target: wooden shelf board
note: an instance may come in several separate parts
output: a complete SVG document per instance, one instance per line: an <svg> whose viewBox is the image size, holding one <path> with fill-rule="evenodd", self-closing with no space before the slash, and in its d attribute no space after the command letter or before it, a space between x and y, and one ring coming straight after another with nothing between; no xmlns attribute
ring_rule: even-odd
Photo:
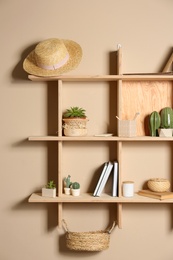
<svg viewBox="0 0 173 260"><path fill-rule="evenodd" d="M29 201L31 203L124 203L122 204L131 203L173 203L173 199L160 200L146 197L135 194L134 197L130 198L120 197L112 197L111 195L107 194L103 194L99 197L93 197L91 193L88 194L88 193L81 194L80 196L76 197L69 195L62 194L62 196L53 198L42 197L41 194L42 193L33 193L29 198L28 202Z"/></svg>
<svg viewBox="0 0 173 260"><path fill-rule="evenodd" d="M128 137L119 137L115 136L107 137L97 137L93 136L77 137L56 136L55 136L32 136L28 137L29 142L30 141L122 141L126 142L143 141L151 141L155 142L166 141L173 141L173 137L156 137L146 136Z"/></svg>
<svg viewBox="0 0 173 260"><path fill-rule="evenodd" d="M153 74L155 73L151 74L138 74L110 75L62 75L54 77L38 77L33 75L29 75L28 78L33 81L37 81L41 82L46 81L58 81L58 80L74 82L79 81L91 82L98 81L96 82L103 81L116 81L120 80L129 81L144 81L151 80L149 81L166 80L173 80L173 75L168 73L159 73Z"/></svg>

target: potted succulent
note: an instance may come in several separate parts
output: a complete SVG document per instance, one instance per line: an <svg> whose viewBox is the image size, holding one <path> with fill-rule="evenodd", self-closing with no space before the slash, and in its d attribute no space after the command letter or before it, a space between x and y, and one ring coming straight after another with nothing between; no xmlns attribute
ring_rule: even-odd
<svg viewBox="0 0 173 260"><path fill-rule="evenodd" d="M48 182L46 186L42 188L42 196L45 197L56 197L56 185L53 180L52 180Z"/></svg>
<svg viewBox="0 0 173 260"><path fill-rule="evenodd" d="M64 180L64 191L66 195L70 195L71 193L71 187L72 183L70 179L71 177L69 174L66 179L65 177Z"/></svg>
<svg viewBox="0 0 173 260"><path fill-rule="evenodd" d="M159 135L161 137L172 137L173 131L173 112L172 108L168 107L166 107L162 109L160 115L157 111L153 111L150 116L150 130L151 136L157 136Z"/></svg>
<svg viewBox="0 0 173 260"><path fill-rule="evenodd" d="M85 109L78 107L69 107L71 108L67 109L63 115L63 121L64 135L67 136L85 136L87 135L87 131L86 124L88 120L86 115L85 112L86 112Z"/></svg>
<svg viewBox="0 0 173 260"><path fill-rule="evenodd" d="M159 130L159 136L162 137L172 137L173 129L173 112L172 108L168 107L166 107L161 110L161 128Z"/></svg>
<svg viewBox="0 0 173 260"><path fill-rule="evenodd" d="M74 182L73 184L72 182L72 195L75 196L79 196L80 194L80 184L78 182Z"/></svg>

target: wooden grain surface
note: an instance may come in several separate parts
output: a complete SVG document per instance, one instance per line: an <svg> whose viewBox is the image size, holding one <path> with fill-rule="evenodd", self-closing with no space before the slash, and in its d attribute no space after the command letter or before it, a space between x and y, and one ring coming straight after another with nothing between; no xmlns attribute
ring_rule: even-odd
<svg viewBox="0 0 173 260"><path fill-rule="evenodd" d="M123 82L122 93L122 112L121 119L132 120L136 112L140 112L140 116L137 119L137 136L149 135L149 115L154 111L160 112L161 109L167 106L172 107L173 103L172 98L173 100L173 95L172 91L173 83L169 81L155 81L151 82L147 81L140 81L132 82L127 81Z"/></svg>

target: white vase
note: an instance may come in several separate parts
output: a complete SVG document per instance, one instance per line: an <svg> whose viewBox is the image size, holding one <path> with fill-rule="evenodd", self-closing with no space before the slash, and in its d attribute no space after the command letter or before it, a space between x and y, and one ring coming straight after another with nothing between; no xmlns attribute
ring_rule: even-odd
<svg viewBox="0 0 173 260"><path fill-rule="evenodd" d="M71 193L71 188L64 187L64 192L66 195L70 195Z"/></svg>
<svg viewBox="0 0 173 260"><path fill-rule="evenodd" d="M80 189L72 189L72 195L75 196L79 196L80 194Z"/></svg>
<svg viewBox="0 0 173 260"><path fill-rule="evenodd" d="M42 188L42 196L45 197L56 197L56 188L52 189Z"/></svg>

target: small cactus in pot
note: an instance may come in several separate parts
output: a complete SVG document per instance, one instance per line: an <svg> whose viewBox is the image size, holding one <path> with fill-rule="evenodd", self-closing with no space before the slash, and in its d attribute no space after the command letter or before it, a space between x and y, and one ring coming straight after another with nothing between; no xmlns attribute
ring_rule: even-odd
<svg viewBox="0 0 173 260"><path fill-rule="evenodd" d="M64 179L64 191L66 195L70 195L71 191L70 192L71 188L72 183L70 178L72 177L69 175L65 178Z"/></svg>
<svg viewBox="0 0 173 260"><path fill-rule="evenodd" d="M161 110L161 128L159 130L159 136L162 137L172 137L173 133L173 111L171 107L166 107Z"/></svg>
<svg viewBox="0 0 173 260"><path fill-rule="evenodd" d="M71 176L69 174L66 179L65 177L64 180L64 186L68 188L70 188L70 187L72 184L71 179L70 181Z"/></svg>
<svg viewBox="0 0 173 260"><path fill-rule="evenodd" d="M79 196L80 194L80 184L78 182L74 182L73 184L72 182L72 195L75 196Z"/></svg>
<svg viewBox="0 0 173 260"><path fill-rule="evenodd" d="M149 119L150 129L151 136L158 136L158 133L160 137L172 137L173 135L173 111L171 107L166 107L162 109L160 115L157 111L153 111L151 114Z"/></svg>

